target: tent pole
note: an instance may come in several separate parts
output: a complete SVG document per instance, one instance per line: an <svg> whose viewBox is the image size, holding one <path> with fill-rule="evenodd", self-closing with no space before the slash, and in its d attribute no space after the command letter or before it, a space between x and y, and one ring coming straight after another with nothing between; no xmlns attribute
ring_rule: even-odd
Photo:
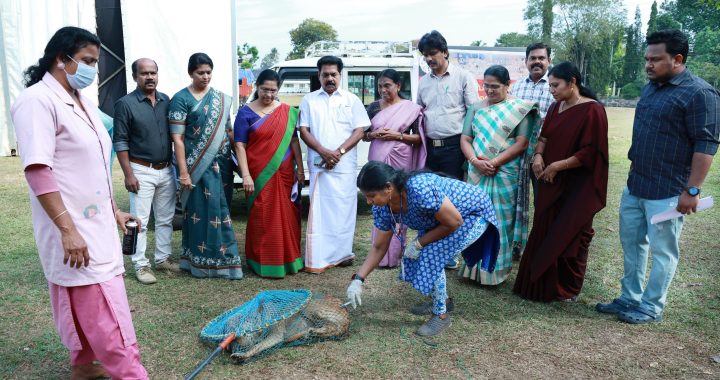
<svg viewBox="0 0 720 380"><path fill-rule="evenodd" d="M238 87L238 73L237 40L237 0L229 0L231 8L231 22L232 60L232 77L233 81L232 102L232 112L236 113L238 109L239 94Z"/></svg>

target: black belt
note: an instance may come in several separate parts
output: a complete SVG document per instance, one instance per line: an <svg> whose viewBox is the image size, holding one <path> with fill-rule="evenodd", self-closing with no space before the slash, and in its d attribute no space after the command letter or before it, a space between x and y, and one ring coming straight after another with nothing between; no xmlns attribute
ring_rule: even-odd
<svg viewBox="0 0 720 380"><path fill-rule="evenodd" d="M150 167L156 170L160 170L168 167L172 164L169 162L151 163L147 161L131 157L129 159L130 162L138 164L143 166Z"/></svg>
<svg viewBox="0 0 720 380"><path fill-rule="evenodd" d="M429 147L433 147L454 146L460 145L460 141L461 135L455 135L447 138L441 139L427 139Z"/></svg>

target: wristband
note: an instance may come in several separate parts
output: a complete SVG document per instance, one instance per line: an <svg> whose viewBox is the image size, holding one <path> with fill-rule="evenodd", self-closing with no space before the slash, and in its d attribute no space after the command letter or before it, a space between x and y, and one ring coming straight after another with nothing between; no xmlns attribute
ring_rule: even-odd
<svg viewBox="0 0 720 380"><path fill-rule="evenodd" d="M539 156L543 157L543 152L535 152L533 155L533 159L535 155L541 155Z"/></svg>
<svg viewBox="0 0 720 380"><path fill-rule="evenodd" d="M359 280L363 283L365 282L365 278L356 273L350 278L353 280Z"/></svg>

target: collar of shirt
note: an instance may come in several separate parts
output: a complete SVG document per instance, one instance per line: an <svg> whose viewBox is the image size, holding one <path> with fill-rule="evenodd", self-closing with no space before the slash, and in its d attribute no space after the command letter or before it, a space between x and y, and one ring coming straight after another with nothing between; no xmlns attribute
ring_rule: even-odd
<svg viewBox="0 0 720 380"><path fill-rule="evenodd" d="M54 76L48 72L46 72L43 77L42 80L63 102L69 105L74 105L74 101L70 95Z"/></svg>
<svg viewBox="0 0 720 380"><path fill-rule="evenodd" d="M135 95L139 103L144 101L147 99L149 102L149 98L140 89L136 88L133 92ZM156 91L155 92L155 98L156 102L159 102L163 100L161 96L157 96L160 94Z"/></svg>
<svg viewBox="0 0 720 380"><path fill-rule="evenodd" d="M529 75L525 78L525 82L527 83L538 84L544 82L548 82L548 76L549 70L537 81L539 82L534 82Z"/></svg>
<svg viewBox="0 0 720 380"><path fill-rule="evenodd" d="M320 91L318 94L320 95L324 94L325 95L329 98L333 96L343 96L342 90L338 87L333 93L332 95L327 93L321 86Z"/></svg>
<svg viewBox="0 0 720 380"><path fill-rule="evenodd" d="M454 65L450 62L448 62L448 66L445 73L441 76L445 76L452 75L455 70ZM437 78L439 77L435 75L431 69L430 72L430 76Z"/></svg>
<svg viewBox="0 0 720 380"><path fill-rule="evenodd" d="M687 68L684 68L683 71L673 77L668 81L663 83L659 83L651 82L655 88L659 88L667 84L677 86L688 80L692 79L690 74Z"/></svg>

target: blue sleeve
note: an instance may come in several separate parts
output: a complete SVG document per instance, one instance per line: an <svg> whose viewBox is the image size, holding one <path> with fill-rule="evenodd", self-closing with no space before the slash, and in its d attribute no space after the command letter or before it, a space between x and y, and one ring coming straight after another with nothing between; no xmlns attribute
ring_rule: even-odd
<svg viewBox="0 0 720 380"><path fill-rule="evenodd" d="M373 206L372 209L374 222L374 226L378 229L382 231L392 231L392 224L391 218L385 207L381 207Z"/></svg>
<svg viewBox="0 0 720 380"><path fill-rule="evenodd" d="M234 125L234 141L237 142L248 143L249 127L248 120L245 116L245 111L244 113L245 106L237 113Z"/></svg>
<svg viewBox="0 0 720 380"><path fill-rule="evenodd" d="M704 89L695 93L688 105L685 121L691 141L694 143L694 152L715 155L718 149L720 133L720 97L714 89Z"/></svg>
<svg viewBox="0 0 720 380"><path fill-rule="evenodd" d="M442 204L444 197L440 190L440 177L432 174L423 174L411 179L412 183L411 184L412 190L410 191L412 194L408 202L414 202L418 208L423 210L430 214L434 214L438 212Z"/></svg>

